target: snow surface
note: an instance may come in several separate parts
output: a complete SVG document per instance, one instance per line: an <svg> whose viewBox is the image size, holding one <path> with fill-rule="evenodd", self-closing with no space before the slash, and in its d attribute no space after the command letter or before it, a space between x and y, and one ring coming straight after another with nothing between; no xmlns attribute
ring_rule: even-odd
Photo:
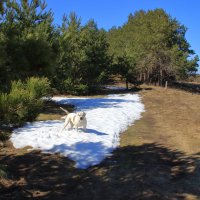
<svg viewBox="0 0 200 200"><path fill-rule="evenodd" d="M33 149L39 149L45 152L51 153L58 152L76 162L75 167L84 169L90 166L98 164L116 148L119 144L120 138L120 134L127 129L129 125L133 124L133 122L141 117L141 112L144 112L144 107L138 94L123 94L125 95L116 94L114 95L109 95L103 98L76 98L54 97L53 100L60 104L72 104L76 106L76 111L85 111L88 124L86 132L80 129L78 131L65 129L63 132L61 132L64 122L63 120L46 121L41 121L32 123L28 123L22 128L15 129L12 135L11 140L16 148L22 148L26 146L32 146Z"/></svg>
<svg viewBox="0 0 200 200"><path fill-rule="evenodd" d="M108 85L104 87L107 89L112 90L118 90L118 91L122 90L126 90L126 87L121 86L123 87L118 86Z"/></svg>

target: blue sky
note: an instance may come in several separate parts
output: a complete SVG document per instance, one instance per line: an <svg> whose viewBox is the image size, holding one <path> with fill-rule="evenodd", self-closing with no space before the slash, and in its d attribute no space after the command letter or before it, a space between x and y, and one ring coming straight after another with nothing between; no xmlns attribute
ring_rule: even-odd
<svg viewBox="0 0 200 200"><path fill-rule="evenodd" d="M129 14L141 9L146 10L158 8L162 8L169 14L187 27L188 29L186 36L187 39L190 44L192 49L200 56L200 0L46 0L49 9L50 7L54 13L55 23L57 24L61 24L63 13L69 14L72 10L81 18L83 23L87 22L90 19L94 19L97 23L99 28L104 28L107 30L113 26L120 26L127 21L127 17ZM200 74L200 68L199 71Z"/></svg>

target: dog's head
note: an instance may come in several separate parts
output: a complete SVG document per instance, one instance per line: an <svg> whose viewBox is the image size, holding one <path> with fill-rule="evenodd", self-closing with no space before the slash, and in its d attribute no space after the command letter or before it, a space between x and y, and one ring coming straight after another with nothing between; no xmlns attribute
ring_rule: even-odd
<svg viewBox="0 0 200 200"><path fill-rule="evenodd" d="M82 112L78 112L77 115L79 116L80 120L83 120L85 118L86 114L85 112L81 111Z"/></svg>

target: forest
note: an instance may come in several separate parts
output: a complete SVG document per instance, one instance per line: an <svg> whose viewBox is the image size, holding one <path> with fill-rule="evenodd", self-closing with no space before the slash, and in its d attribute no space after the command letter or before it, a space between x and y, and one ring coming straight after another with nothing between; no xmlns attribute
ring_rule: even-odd
<svg viewBox="0 0 200 200"><path fill-rule="evenodd" d="M21 0L19 1L11 0L0 1L0 115L0 126L17 126L21 125L26 121L33 121L41 109L43 102L42 97L54 94L63 94L86 95L95 93L108 83L113 76L119 76L126 82L127 88L129 83L137 85L142 83L151 84L162 86L167 82L172 82L185 79L192 74L197 72L199 58L191 48L185 36L188 29L176 19L169 15L162 9L149 10L149 11L140 10L129 15L126 22L120 27L113 27L109 30L100 29L93 19L83 24L80 17L75 13L63 14L62 25L55 24L52 11L47 9L47 5L45 1L41 0Z"/></svg>

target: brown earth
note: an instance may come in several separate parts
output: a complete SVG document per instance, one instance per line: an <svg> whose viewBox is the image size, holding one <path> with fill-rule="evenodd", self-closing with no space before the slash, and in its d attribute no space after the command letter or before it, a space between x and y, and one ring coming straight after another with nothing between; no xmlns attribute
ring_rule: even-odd
<svg viewBox="0 0 200 200"><path fill-rule="evenodd" d="M97 200L105 200L110 199L119 200L123 199L144 200L184 200L200 200L200 100L199 95L171 89L153 88L145 88L139 92L145 105L146 112L143 113L143 117L121 135L121 144L119 148L113 152L112 156L106 159L100 164L85 170L76 169L73 167L74 163L68 159L57 154L51 155L47 154L43 154L38 151L33 151L29 152L25 149L15 150L9 142L6 147L2 148L0 154L0 163L7 166L8 179L1 179L0 186L0 200L21 199L42 199Z"/></svg>

